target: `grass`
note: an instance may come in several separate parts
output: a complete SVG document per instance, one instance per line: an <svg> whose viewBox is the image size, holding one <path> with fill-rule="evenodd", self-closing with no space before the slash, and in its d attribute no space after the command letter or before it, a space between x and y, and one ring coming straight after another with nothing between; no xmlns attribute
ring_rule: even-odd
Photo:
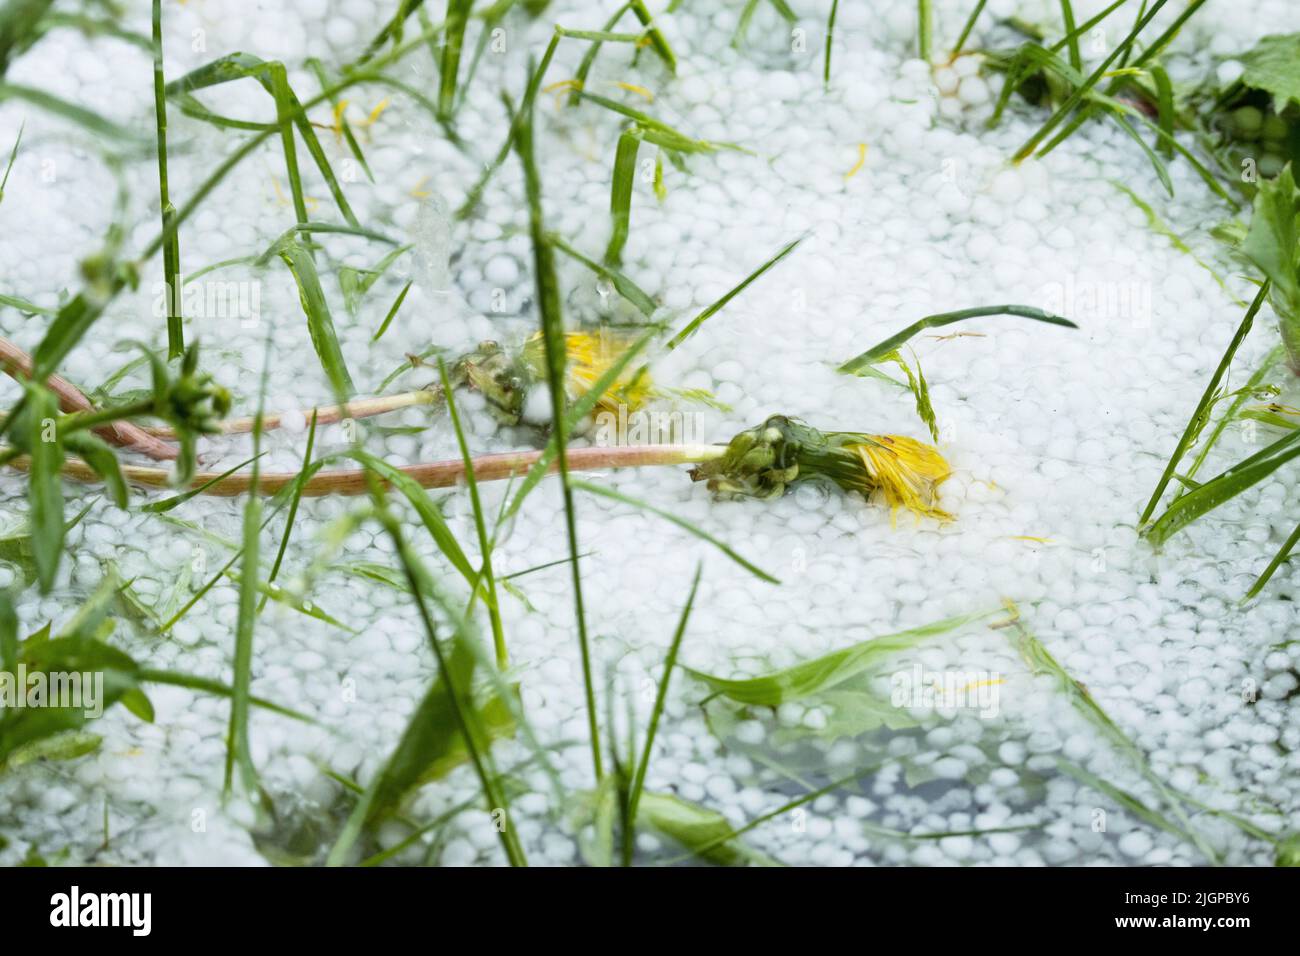
<svg viewBox="0 0 1300 956"><path fill-rule="evenodd" d="M181 272L178 230L168 228L170 219L177 213L169 198L167 166L167 120L161 18L161 0L152 0L152 41L154 48L154 82L158 171L161 217L165 237L163 246L164 282L168 290L167 335L169 359L178 359L184 352L184 336L179 293L176 287L180 281Z"/></svg>
<svg viewBox="0 0 1300 956"><path fill-rule="evenodd" d="M566 449L568 426L564 404L564 383L565 352L562 339L564 329L561 308L561 297L554 261L554 252L547 238L542 209L541 184L533 147L533 107L530 103L515 136L515 144L523 169L533 251L534 278L545 346L547 382L551 400L551 420L564 508L566 533L569 549L575 620L580 653L594 775L598 783L604 775L589 637L587 631L573 490L570 484Z"/></svg>
<svg viewBox="0 0 1300 956"><path fill-rule="evenodd" d="M727 863L771 861L738 840L764 823L875 773L875 764L805 792L738 828L715 811L646 789L648 768L667 715L668 695L698 593L703 565L697 566L667 651L639 752L630 719L626 753L597 723L597 638L589 629L583 570L596 554L591 541L580 541L576 491L657 515L685 530L764 583L778 579L704 528L667 509L572 475L580 466L619 462L568 448L571 434L662 333L655 300L628 275L622 260L631 232L633 179L642 142L658 147L656 189L662 200L662 162L736 146L692 138L648 112L586 89L603 43L635 44L659 76L677 71L677 54L642 0L630 0L599 30L556 29L541 61L531 68L517 107L506 97L507 134L456 212L459 219L475 216L495 174L515 152L522 168L550 407L550 431L543 449L505 465L476 458L441 355L436 362L460 460L438 478L464 482L478 554L473 561L420 481L359 445L318 455L318 425L349 414L356 390L331 309L330 273L336 273L348 317L409 247L395 245L373 268L336 267L316 237L333 234L392 241L359 222L309 111L330 107L343 148L374 181L361 144L344 114L346 91L362 84L396 90L416 109L437 118L452 145L469 150L452 129L494 25L527 13L505 0L477 12L467 0L451 0L445 23L434 27L420 0L403 0L358 61L331 72L317 60L307 63L321 90L305 100L289 85L290 67L245 56L223 57L167 84L163 72L160 4L154 0L151 38L139 38L154 55L155 137L162 230L133 257L123 247L122 230L113 230L85 270L85 287L51 311L10 295L0 303L52 320L33 357L33 376L2 426L16 455L26 451L31 509L30 545L37 583L46 592L58 587L69 525L64 519L63 476L70 455L84 463L78 476L103 479L116 506L126 507L127 481L167 486L166 470L119 466L117 454L91 430L156 413L202 382L183 366L188 356L178 298L168 306L167 355L182 362L180 374L158 373L148 397L111 396L127 375L148 365L125 366L100 387L101 407L61 415L56 393L41 385L131 285L134 271L160 252L166 277L180 275L180 229L243 162L269 142L278 144L292 206L292 221L269 250L202 267L190 279L236 264L258 267L277 259L289 269L299 293L308 337L338 405L312 410L299 471L284 476L262 470L269 349L251 423L253 457L218 474L200 473L191 489L131 507L197 533L170 513L200 495L238 485L244 493L240 540L222 543L233 555L180 606L142 603L124 583L120 593L165 636L220 582L231 579L239 589L231 685L169 671L137 668L138 679L216 694L231 700L224 783L261 795L249 741L252 708L311 719L251 694L257 616L270 600L350 631L352 626L275 582L292 563L289 541L308 548L299 521L302 497L319 492L329 464L345 458L361 466L347 479L370 503L337 526L346 531L374 521L393 547L394 563L370 568L367 580L389 584L411 602L437 669L384 766L365 787L337 776L354 802L331 842L328 863L395 861L474 803L505 817L497 836L507 862L525 866L528 858L509 809L516 785L493 764L493 742L510 735L529 749L553 782L557 807L567 798L528 724L508 658L503 600L522 576L564 564L570 576L589 740L601 827L621 826L620 860L636 863L639 823L683 843L692 858ZM612 236L600 262L546 227L536 100L561 39L587 43L568 102L593 106L587 120L620 123L611 183ZM1192 476L1252 388L1227 394L1220 386L1254 313L1237 333L1142 518L1146 525L1174 479L1185 488L1148 530L1158 541L1292 459L1300 447L1289 435L1220 477L1198 484ZM566 396L563 297L555 265L558 252L607 282L647 320L643 334L575 401ZM715 694L764 707L837 687L888 652L975 619L961 617L741 683L695 674ZM1062 0L1063 41L1024 60L1067 81L1072 92L1029 144L1030 153L1047 152L1089 112L1106 109L1138 140L1132 116L1113 104L1125 77L1101 91L1102 70L1084 77L1078 38L1113 9L1077 25L1069 0ZM526 499L552 468L559 472L567 556L499 576L492 557ZM178 207L168 183L168 100L191 122L216 126L239 143ZM1140 14L1115 61L1150 73L1157 97L1153 164L1178 155L1174 92L1156 58L1171 34L1137 42L1164 0ZM1070 321L1024 306L1002 305L929 315L840 366L841 371L867 375L923 329L1005 313L1072 328ZM463 765L472 770L480 792L426 821L409 820L401 809L414 789ZM121 145L148 141L88 110L33 89L5 84L0 90ZM222 85L243 80L258 82L276 107L275 121L266 124L223 115L196 95L218 99ZM784 245L712 305L685 321L663 346L673 351L799 247L802 236ZM1016 632L1035 663L1058 677L1072 702L1119 747L1126 746L1115 725L1027 632ZM1062 768L1157 825L1197 840L1175 795L1172 820L1081 768ZM438 68L436 99L386 73L406 56L432 51ZM343 223L315 221L310 216L298 150L305 148ZM21 648L10 598L0 593L0 664L11 667ZM174 409L170 436L191 446L206 426L193 407ZM479 482L520 473L494 517L485 507ZM928 61L935 52L929 2L918 2L918 53ZM413 283L404 283L370 338L379 343L393 328ZM1179 471L1220 401L1234 400L1190 467ZM391 849L376 850L373 830L392 819L411 831ZM265 575L261 536L284 513L278 549ZM836 1L827 25L823 82L830 87ZM467 70L461 57L469 26L477 18L482 28ZM961 52L985 4L976 2L952 52ZM1298 528L1262 575L1257 591L1300 539ZM411 529L436 549L436 570L419 557ZM491 632L491 661L475 626L480 601ZM907 834L878 827L889 838L942 839L949 833ZM795 21L785 0L770 0L776 17ZM752 0L741 13L742 37L760 3ZM615 30L629 12L642 28L636 33ZM123 706L146 714L147 700L127 695ZM605 694L606 713L616 711L614 683ZM89 623L103 598L93 598L83 614ZM414 20L420 35L403 36Z"/></svg>

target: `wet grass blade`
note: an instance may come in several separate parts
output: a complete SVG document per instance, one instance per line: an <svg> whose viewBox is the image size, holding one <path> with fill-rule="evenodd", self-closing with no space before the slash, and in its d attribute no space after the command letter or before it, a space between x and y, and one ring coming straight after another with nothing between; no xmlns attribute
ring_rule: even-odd
<svg viewBox="0 0 1300 956"><path fill-rule="evenodd" d="M743 680L723 679L689 669L688 673L708 686L713 693L745 705L777 707L786 702L797 700L831 689L867 671L902 651L910 649L926 639L952 631L989 616L994 611L984 611L949 618L915 628L872 638L812 660L757 677Z"/></svg>
<svg viewBox="0 0 1300 956"><path fill-rule="evenodd" d="M459 68L465 32L474 0L449 0L443 34L444 40L441 57L438 114L440 121L448 122L453 118L456 101L456 92Z"/></svg>
<svg viewBox="0 0 1300 956"><path fill-rule="evenodd" d="M696 537L712 545L733 561L763 581L773 584L781 584L778 579L746 559L725 543L692 523L671 512L657 507L649 503L623 494L614 490L582 480L573 479L569 482L573 488L601 496L629 505L656 515L685 530Z"/></svg>
<svg viewBox="0 0 1300 956"><path fill-rule="evenodd" d="M1241 600L1243 604L1250 600L1260 593L1277 570L1289 557L1296 546L1300 541L1300 524L1295 529L1246 593Z"/></svg>
<svg viewBox="0 0 1300 956"><path fill-rule="evenodd" d="M636 130L621 133L617 146L611 185L610 209L613 225L611 237L604 255L605 264L616 269L621 263L622 252L628 238L631 200L636 171L636 161L641 139Z"/></svg>
<svg viewBox="0 0 1300 956"><path fill-rule="evenodd" d="M355 389L338 341L332 317L319 278L314 261L306 247L296 241L280 244L278 254L288 267L298 286L301 305L306 316L312 344L334 392L349 398L355 394Z"/></svg>
<svg viewBox="0 0 1300 956"><path fill-rule="evenodd" d="M1076 28L1074 13L1070 0L1060 0L1064 30L1068 39L1069 62L1076 71L1082 71L1082 58Z"/></svg>
<svg viewBox="0 0 1300 956"><path fill-rule="evenodd" d="M129 143L139 142L140 138L137 133L105 118L97 112L38 89L18 84L3 82L0 86L0 102L10 99L18 99L53 115L79 126L99 139Z"/></svg>
<svg viewBox="0 0 1300 956"><path fill-rule="evenodd" d="M508 657L492 559L493 543L487 532L487 526L475 476L472 457L465 436L451 383L447 374L445 363L439 360L439 372L450 420L453 426L465 466L465 481L470 500L481 556L481 571L474 577L484 585L482 592L488 609L497 666L503 669L508 665Z"/></svg>
<svg viewBox="0 0 1300 956"><path fill-rule="evenodd" d="M654 24L653 19L643 0L631 0L629 6L638 20L647 30L651 46L659 57L663 60L671 73L676 73L677 63L675 55L663 34Z"/></svg>
<svg viewBox="0 0 1300 956"><path fill-rule="evenodd" d="M184 353L184 338L181 311L181 297L177 288L181 274L178 230L168 228L170 220L174 218L176 211L169 198L167 163L167 122L161 20L161 0L153 0L152 7L153 70L156 125L156 141L161 215L164 235L163 255L165 287L168 291L167 322L168 359L177 359Z"/></svg>
<svg viewBox="0 0 1300 956"><path fill-rule="evenodd" d="M961 52L988 0L978 0L967 19L952 51L952 56L954 60ZM1119 2L1127 2L1127 0L1119 0Z"/></svg>
<svg viewBox="0 0 1300 956"><path fill-rule="evenodd" d="M1046 137L1081 104L1110 68L1112 64L1132 46L1140 32L1147 26L1168 0L1156 0L1145 16L1139 19L1130 32L1086 79L1081 85L1077 86L1066 100L1049 118L1040 129L1021 146L1013 156L1013 161L1018 163L1034 153Z"/></svg>
<svg viewBox="0 0 1300 956"><path fill-rule="evenodd" d="M251 679L258 585L260 578L259 548L262 525L262 501L257 492L265 394L269 376L271 338L268 330L253 433L253 454L250 492L244 504L241 541L242 547L233 668L231 707L228 727L223 789L227 795L231 792L237 767L247 797L258 792L257 774L252 758L248 727L251 696Z"/></svg>
<svg viewBox="0 0 1300 956"><path fill-rule="evenodd" d="M303 457L303 466L293 485L293 489L290 495L285 527L267 581L268 587L274 584L280 570L289 541L300 504L303 489L310 471L318 421L318 411L313 409ZM265 606L267 597L265 595L257 608L259 614Z"/></svg>
<svg viewBox="0 0 1300 956"><path fill-rule="evenodd" d="M733 299L741 293L751 284L789 255L807 237L805 235L797 238L785 246L728 292L697 315L669 340L665 347L670 352L691 336L710 318L722 309Z"/></svg>
<svg viewBox="0 0 1300 956"><path fill-rule="evenodd" d="M1157 547L1199 517L1211 511L1245 491L1300 455L1300 431L1295 431L1231 467L1216 477L1197 486L1173 502L1161 517L1151 525L1146 535Z"/></svg>
<svg viewBox="0 0 1300 956"><path fill-rule="evenodd" d="M408 500L438 548L454 567L472 587L476 586L478 575L448 526L437 505L422 486L412 478L382 459L362 449L354 448L341 454L355 460L403 495Z"/></svg>
<svg viewBox="0 0 1300 956"><path fill-rule="evenodd" d="M552 427L565 514L565 523L571 563L573 595L594 772L598 783L604 775L590 650L583 597L576 515L568 468L566 451L568 428L565 410L565 356L562 299L555 267L553 247L547 240L542 207L541 182L535 158L533 136L533 109L530 105L518 129L516 147L523 169L533 255L537 306L540 313L546 360L546 376L551 399Z"/></svg>
<svg viewBox="0 0 1300 956"><path fill-rule="evenodd" d="M650 318L658 308L653 299L622 272L617 269L602 265L584 255L560 236L551 233L548 238L556 249L585 266L599 277L608 281L620 295L638 309L645 317Z"/></svg>
<svg viewBox="0 0 1300 956"><path fill-rule="evenodd" d="M659 681L640 759L637 763L628 793L625 826L629 834L634 832L637 815L655 739L666 701L668 687L695 600L702 572L702 565L697 565L689 593L665 660L663 673ZM625 842L624 865L631 865L631 842Z"/></svg>
<svg viewBox="0 0 1300 956"><path fill-rule="evenodd" d="M929 0L918 0L918 14L917 45L919 58L929 64L931 60L931 40L933 24L931 6Z"/></svg>
<svg viewBox="0 0 1300 956"><path fill-rule="evenodd" d="M250 457L217 476L189 490L159 501L145 503L140 506L141 512L156 513L164 513L203 493L210 486L238 472L253 463L255 459Z"/></svg>
<svg viewBox="0 0 1300 956"><path fill-rule="evenodd" d="M1244 316L1207 385L1154 490L1138 521L1141 533L1148 534L1155 530L1148 525L1178 465L1206 424L1220 383L1226 374L1238 349L1251 330L1256 315L1267 299L1269 284L1267 280L1262 286Z"/></svg>
<svg viewBox="0 0 1300 956"><path fill-rule="evenodd" d="M16 160L25 127L25 123L20 123L20 127L10 154L3 177L0 181L0 203L2 203L9 178Z"/></svg>
<svg viewBox="0 0 1300 956"><path fill-rule="evenodd" d="M529 115L541 84L557 48L560 36L553 35L539 63L532 71L518 110L514 110L507 94L502 96L511 119L510 129L505 140L493 159L466 194L466 198L456 212L456 219L466 219L476 209L491 178L504 163L513 149L524 116Z"/></svg>
<svg viewBox="0 0 1300 956"><path fill-rule="evenodd" d="M372 342L377 342L385 333L400 309L413 283L413 280L408 280L399 293L389 310L380 326L372 338Z"/></svg>
<svg viewBox="0 0 1300 956"><path fill-rule="evenodd" d="M593 42L585 52L574 76L573 90L569 98L569 106L576 105L580 98L580 94L585 87L591 70L599 53L602 43L598 40ZM614 30L622 16L631 8L631 2L619 6L605 23L599 32L606 33Z"/></svg>
<svg viewBox="0 0 1300 956"><path fill-rule="evenodd" d="M834 31L838 10L839 0L832 0L826 31L823 76L823 89L829 91L830 87Z"/></svg>
<svg viewBox="0 0 1300 956"><path fill-rule="evenodd" d="M26 438L30 460L29 485L31 542L37 575L42 593L48 593L54 585L62 552L64 536L63 500L60 470L64 461L63 448L56 432L58 405L52 393L42 386L29 382L24 386L27 398L28 432Z"/></svg>
<svg viewBox="0 0 1300 956"><path fill-rule="evenodd" d="M1002 315L1012 315L1069 328L1078 328L1074 322L1033 307L1018 305L998 305L973 308L928 316L921 319L873 347L841 365L837 371L848 374L861 374L863 370L881 361L918 333L926 329L940 327L973 318Z"/></svg>
<svg viewBox="0 0 1300 956"><path fill-rule="evenodd" d="M722 814L673 795L646 792L642 798L643 815L651 826L691 851L691 855L719 865L731 866L749 863L765 866L778 866L779 862L739 841L737 833Z"/></svg>
<svg viewBox="0 0 1300 956"><path fill-rule="evenodd" d="M440 697L445 700L479 780L488 812L492 815L498 837L508 860L514 866L525 866L527 861L509 813L509 804L487 750L492 737L473 705L472 692L468 685L473 665L472 637L466 633L466 624L439 594L437 587L405 540L400 524L388 508L378 479L371 483L371 497L379 521L393 542L418 612L438 665L439 680L445 688ZM382 771L363 797L329 856L330 865L341 864L374 803L386 774ZM455 629L453 653L449 654L444 650L425 596L431 596L452 622ZM416 720L408 727L408 734L420 734L426 726L417 710ZM463 685L458 681L460 666L456 661L466 657L468 661ZM400 744L393 757L405 760L410 751L403 751Z"/></svg>

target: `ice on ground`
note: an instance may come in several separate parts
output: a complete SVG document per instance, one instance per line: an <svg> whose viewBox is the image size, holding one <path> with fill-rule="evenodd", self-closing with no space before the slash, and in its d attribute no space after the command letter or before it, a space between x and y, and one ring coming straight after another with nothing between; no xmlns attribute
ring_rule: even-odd
<svg viewBox="0 0 1300 956"><path fill-rule="evenodd" d="M1112 124L1087 123L1042 162L1006 163L1044 116L1019 104L991 131L992 89L970 56L934 73L914 56L914 5L841 4L830 90L821 90L826 0L792 0L802 38L765 3L735 48L736 5L687 5L657 18L680 60L675 79L646 51L605 44L587 90L645 109L693 137L743 146L663 166L664 199L639 167L624 267L676 329L801 233L800 249L654 366L664 385L709 389L729 410L693 407L703 441L721 440L778 412L827 428L925 435L909 394L880 381L839 376L834 366L924 315L991 303L1039 304L1077 320L1076 332L1002 316L915 339L955 476L942 489L953 524L897 522L881 507L808 486L774 502L715 503L678 468L603 474L595 479L701 526L783 581L769 586L676 526L612 500L580 495L578 529L598 685L625 734L624 698L644 730L665 652L699 560L705 569L681 657L689 668L724 677L749 677L901 629L1017 602L1026 627L1083 689L1029 671L1012 632L976 623L899 656L883 675L980 673L998 689L997 717L894 708L889 724L846 726L832 702L791 702L773 710L728 708L684 673L674 679L646 787L712 808L739 826L831 779L878 770L746 834L752 847L790 864L1118 864L1271 863L1273 847L1230 823L1232 813L1268 834L1286 831L1300 808L1297 610L1300 563L1280 569L1264 599L1243 610L1235 602L1289 530L1272 517L1300 512L1300 483L1284 472L1153 552L1136 538L1135 521L1252 290L1235 276L1226 285L1156 234L1116 183L1141 194L1206 259L1231 272L1206 232L1227 214L1185 162L1170 163L1177 201L1167 200L1139 148ZM242 863L321 858L352 804L331 774L367 784L392 750L436 670L407 595L357 571L395 560L375 524L349 525L360 499L304 500L280 580L344 627L269 601L257 624L253 692L316 718L311 726L255 710L252 755L278 813L269 835L253 807L221 799L228 701L171 687L150 688L156 718L148 725L116 709L96 725L101 750L76 762L23 766L0 777L0 863L37 853L117 863ZM374 267L388 248L356 236L317 234L340 343L360 392L372 392L411 355L461 354L487 338L518 345L537 325L522 172L510 156L468 221L447 219L500 146L508 124L498 92L517 97L553 26L598 29L613 4L568 0L533 22L517 11L503 21L504 51L486 50L457 116L458 149L415 97L377 84L352 87L345 107L374 177L357 169L325 103L309 111L359 222L416 246L350 308L333 277ZM0 104L0 143L25 138L3 199L3 291L54 308L113 220L114 173L81 134L29 104ZM163 516L118 510L92 492L69 488L70 508L91 507L71 535L58 589L17 599L24 633L64 622L111 569L149 606L168 608L222 568L240 535L239 501L196 498ZM165 11L168 77L235 50L284 61L303 98L320 88L304 58L340 65L357 57L392 6L364 1L266 6L195 1ZM203 279L246 284L241 310L189 309L188 332L243 414L252 413L268 328L273 366L267 408L300 409L331 400L288 272L233 264ZM523 706L566 791L593 785L568 565L521 576L502 613ZM609 184L620 118L591 104L569 109L549 91L538 100L538 142L548 227L594 259L609 240ZM151 58L133 44L63 32L14 60L7 79L53 92L133 129L152 131ZM214 190L181 231L184 271L263 252L295 218L277 138L272 137ZM148 666L229 681L239 586L221 578L168 634L123 623L112 639ZM504 859L472 773L463 767L420 791L404 815L418 825L467 802L470 808L395 859L463 864ZM498 766L516 769L518 831L533 863L576 863L583 833L522 738L494 746ZM66 376L90 389L134 357L117 342L163 340L153 261L63 364ZM1263 35L1300 26L1293 6L1276 1L1247 16L1210 4L1175 41L1177 73L1197 77ZM559 490L548 481L511 523L495 557L499 575L563 560L567 549ZM363 424L366 447L397 464L459 457L444 419L417 407ZM248 134L188 120L172 105L171 190L183 201ZM568 320L634 322L637 313L580 264L560 257ZM127 149L127 249L141 249L157 232L156 168ZM462 400L472 446L484 452L530 446L536 432L498 426L479 397ZM274 103L252 80L200 94L224 116L273 121ZM1147 758L1145 776L1069 702L1086 691ZM305 420L266 436L266 471L300 467ZM341 222L324 180L298 150L312 220ZM411 90L437 90L436 70L423 50L391 70ZM2 333L30 351L48 324L5 307ZM245 438L205 442L205 467L224 471L249 457ZM1056 3L990 2L989 15L1056 23ZM402 512L410 539L450 587L452 573L411 513ZM476 540L465 494L439 496L466 549ZM27 518L24 478L0 479L9 528ZM1197 836L1172 834L1104 788L1118 786ZM970 5L937 2L938 38L950 44ZM563 42L547 82L572 77L586 44ZM1264 316L1238 359L1248 368L1273 344ZM406 371L388 392L433 383L436 365ZM371 340L407 279L417 280L388 332ZM1183 821L1162 804L1163 785L1198 804ZM1227 462L1254 439L1230 433L1210 464ZM329 425L316 438L323 450L346 447L346 428ZM409 832L397 821L379 831L374 849L395 845ZM679 852L648 830L638 844L645 853ZM148 10L136 4L123 26L148 34ZM507 489L484 485L484 506L494 515ZM1075 3L1079 21L1103 4Z"/></svg>

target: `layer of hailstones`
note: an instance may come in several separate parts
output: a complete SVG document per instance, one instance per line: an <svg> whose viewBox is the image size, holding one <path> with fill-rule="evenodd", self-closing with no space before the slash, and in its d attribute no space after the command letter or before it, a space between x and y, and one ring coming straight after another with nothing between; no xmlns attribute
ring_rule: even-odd
<svg viewBox="0 0 1300 956"><path fill-rule="evenodd" d="M669 524L611 501L579 497L579 529L599 684L632 699L640 728L697 559L706 567L681 660L715 675L749 676L912 625L1018 601L1026 624L1136 742L1168 784L1275 831L1297 811L1296 666L1295 569L1281 568L1267 598L1244 612L1233 605L1283 532L1264 516L1296 513L1300 490L1283 474L1173 541L1158 560L1135 540L1134 518L1241 312L1208 274L1154 233L1111 181L1128 183L1214 262L1204 229L1225 214L1182 161L1171 163L1178 201L1164 202L1144 156L1110 124L1088 123L1043 163L1005 164L1044 116L1020 107L990 133L991 90L971 57L932 72L914 57L914 14L908 4L841 4L831 91L820 90L825 3L793 1L808 42L793 53L788 26L761 4L741 53L729 47L738 8L688 5L659 21L681 61L674 81L653 58L607 44L591 80L593 90L620 96L619 80L654 90L653 112L691 135L751 148L689 158L689 176L666 166L664 202L638 181L624 267L679 325L792 238L810 233L800 250L655 367L664 384L709 390L732 411L697 409L702 440L721 440L777 411L824 427L924 435L907 394L879 382L836 375L832 366L924 314L980 304L1024 301L1064 310L1081 324L1077 333L1001 318L957 328L982 335L916 339L954 471L940 502L957 521L892 524L883 509L808 485L773 503L715 503L677 469L605 474L597 479L699 524L784 580L768 586ZM881 762L879 772L746 835L752 845L789 863L1193 863L1198 852L1054 768L1061 756L1157 806L1158 797L1045 679L1030 677L1007 636L977 623L901 657L887 669L1001 674L999 718L963 708L897 732L824 740L828 712L795 704L735 722L720 741L704 721L701 685L676 676L646 786L715 808L738 826L804 791L769 768L772 761L827 779ZM361 221L418 243L350 317L330 286L344 352L362 393L430 344L459 355L486 337L518 343L535 324L521 177L513 157L495 178L478 215L463 225L445 220L504 134L498 89L522 89L526 47L540 52L553 22L590 29L605 21L607 4L558 2L532 27L512 17L509 54L486 57L457 120L464 154L399 96L361 134L376 179L346 185ZM434 669L406 596L353 575L314 566L325 535L357 500L305 500L286 559L286 584L299 586L352 634L270 602L257 624L254 693L317 716L316 727L253 713L252 755L286 820L313 821L347 808L326 769L366 782L393 747ZM10 863L31 849L120 862L259 864L247 807L220 800L227 701L154 686L155 723L108 714L101 752L74 763L10 772L1 783ZM5 143L28 122L2 214L32 227L0 234L6 290L52 306L108 226L115 183L91 150L44 115L11 102L0 108ZM191 527L96 502L75 532L57 591L20 597L23 628L66 621L111 563L147 602L165 595L187 566L218 569L239 529L238 501L194 499L171 513ZM569 791L592 785L568 568L562 564L517 580L530 606L503 595L506 631L527 714ZM169 5L165 17L169 77L227 51L338 63L354 57L392 5L317 0L283 7ZM329 396L286 274L232 270L225 278L259 282L260 323L195 318L207 365L249 410L270 326L270 409L306 407ZM548 225L594 256L604 246L616 117L591 106L557 111L547 95L537 107ZM64 32L16 61L10 76L147 130L153 122L148 59L139 49ZM292 220L278 146L267 145L218 188L184 229L181 250L187 269L264 249ZM164 638L115 636L145 663L228 680L238 589L222 581ZM1176 41L1178 74L1195 77L1265 33L1297 29L1295 9L1272 2L1247 18L1211 4ZM130 356L110 349L125 338L162 341L147 277L140 294L119 300L65 364L68 377L92 385ZM532 862L575 863L574 827L535 764L516 772L530 790L513 805ZM566 555L559 495L550 481L515 519L496 559L502 574ZM366 446L398 464L456 456L446 423L417 408L366 424ZM235 140L172 111L172 195L188 197ZM471 808L448 824L435 858L449 864L503 860L485 811ZM568 320L629 319L628 309L584 271L562 262ZM129 164L131 249L157 231L153 165ZM417 794L408 815L424 821L475 795L478 782L465 767ZM1271 848L1202 813L1194 826L1231 863L1268 863ZM474 396L461 398L476 451L527 447L536 433L497 427ZM336 561L394 563L389 542L370 525L343 540ZM306 421L267 435L265 469L298 468ZM223 113L271 118L270 104L252 82L219 90ZM383 252L354 238L323 236L329 254L361 268ZM205 464L218 471L248 457L247 439L206 441ZM1056 4L992 2L988 14L1055 22ZM936 3L937 48L950 44L968 4ZM393 328L375 345L370 337L406 278L417 280ZM30 350L43 327L6 309L3 332ZM899 841L871 827L921 833L1012 828L988 836ZM334 218L327 190L299 152L316 218ZM420 89L434 82L429 60L414 54L393 72ZM468 549L473 536L464 494L447 494L446 511ZM25 518L24 480L3 478L7 519ZM548 79L572 76L583 44L563 44ZM447 581L446 569L408 512L408 536ZM354 90L353 119L366 119L385 93ZM503 769L529 759L520 742L494 745ZM1245 439L1230 434L1212 465L1239 455ZM1259 332L1243 351L1245 362L1262 355L1271 332ZM408 372L392 390L430 383L428 368ZM318 435L321 449L345 444L336 425ZM314 92L313 78L293 68L295 88ZM642 851L677 852L648 833ZM379 833L386 846L406 833L395 824ZM482 489L491 514L504 488ZM96 496L70 489L70 509ZM347 153L325 133L334 162ZM1100 5L1075 3L1080 21Z"/></svg>

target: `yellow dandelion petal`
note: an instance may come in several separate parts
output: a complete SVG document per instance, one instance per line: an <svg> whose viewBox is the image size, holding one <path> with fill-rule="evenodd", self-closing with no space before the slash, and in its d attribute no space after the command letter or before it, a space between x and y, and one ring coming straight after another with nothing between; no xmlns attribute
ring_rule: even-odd
<svg viewBox="0 0 1300 956"><path fill-rule="evenodd" d="M566 369L565 388L572 400L589 392L600 378L615 364L631 344L629 338L602 329L596 332L569 332L565 334ZM657 395L650 376L645 370L629 368L623 370L615 381L601 396L597 403L598 407L617 413L621 405L633 412ZM540 331L530 339L526 347L538 368L544 360L544 339Z"/></svg>
<svg viewBox="0 0 1300 956"><path fill-rule="evenodd" d="M390 98L384 98L372 109L367 118L361 125L368 127L373 125L387 108L390 104Z"/></svg>
<svg viewBox="0 0 1300 956"><path fill-rule="evenodd" d="M627 82L618 81L615 85L624 90L630 92L640 95L649 102L654 102L655 98L655 94L645 87Z"/></svg>
<svg viewBox="0 0 1300 956"><path fill-rule="evenodd" d="M953 516L937 507L937 487L952 474L947 462L937 450L931 446L906 436L876 435L869 442L849 446L860 458L873 484L879 489L895 518L898 508L903 507L920 516L934 517L940 520L951 520Z"/></svg>
<svg viewBox="0 0 1300 956"><path fill-rule="evenodd" d="M851 169L844 174L844 180L847 181L855 176L864 166L868 148L867 143L860 143L857 145L858 155L857 160Z"/></svg>
<svg viewBox="0 0 1300 956"><path fill-rule="evenodd" d="M346 99L340 99L334 108L332 129L336 137L341 137L342 133L345 112L350 100Z"/></svg>

